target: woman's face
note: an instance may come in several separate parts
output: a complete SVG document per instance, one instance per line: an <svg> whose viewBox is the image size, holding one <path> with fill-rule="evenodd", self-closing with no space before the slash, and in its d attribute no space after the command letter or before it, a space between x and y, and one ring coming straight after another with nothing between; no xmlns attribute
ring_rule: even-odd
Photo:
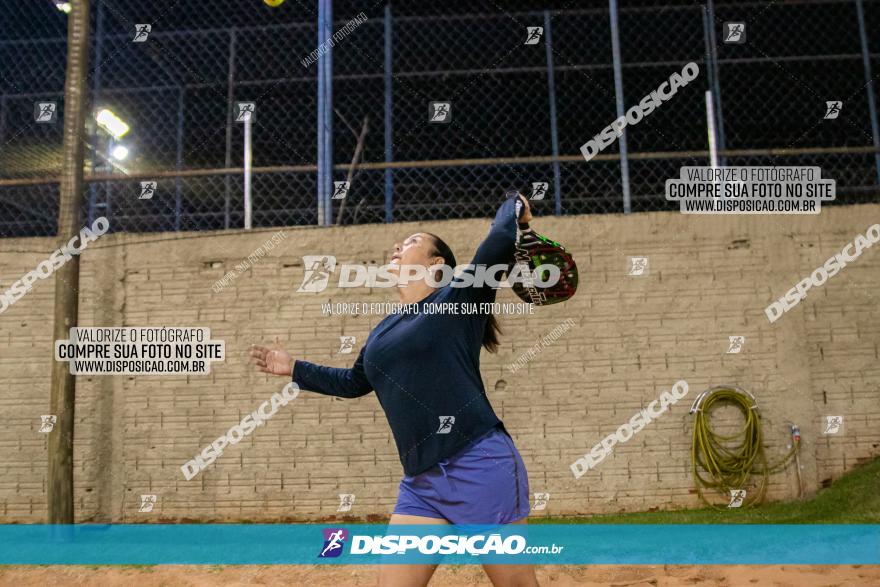
<svg viewBox="0 0 880 587"><path fill-rule="evenodd" d="M389 270L393 273L398 273L400 265L418 265L426 267L436 264L441 264L444 262L442 257L434 255L434 245L430 236L423 233L415 233L407 238L401 243L395 243L392 253Z"/></svg>

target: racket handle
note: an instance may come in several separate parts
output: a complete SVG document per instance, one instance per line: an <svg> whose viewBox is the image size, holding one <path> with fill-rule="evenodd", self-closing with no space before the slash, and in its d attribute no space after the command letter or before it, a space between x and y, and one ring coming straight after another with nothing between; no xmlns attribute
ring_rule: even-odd
<svg viewBox="0 0 880 587"><path fill-rule="evenodd" d="M517 190L507 190L505 193L505 198L510 198L525 197ZM530 230L529 223L525 222L518 222L519 227L521 231L525 231Z"/></svg>

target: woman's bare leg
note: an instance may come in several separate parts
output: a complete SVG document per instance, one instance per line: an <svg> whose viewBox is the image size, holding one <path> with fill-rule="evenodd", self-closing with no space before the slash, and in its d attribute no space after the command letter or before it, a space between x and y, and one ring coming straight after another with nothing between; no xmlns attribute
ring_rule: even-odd
<svg viewBox="0 0 880 587"><path fill-rule="evenodd" d="M536 577L533 565L484 564L483 568L492 583L496 587L540 587ZM512 524L527 524L527 519L523 519Z"/></svg>
<svg viewBox="0 0 880 587"><path fill-rule="evenodd" d="M396 565L387 564L380 565L379 576L379 587L423 587L427 585L438 565L424 564ZM390 524L449 525L448 520L408 515L392 514Z"/></svg>

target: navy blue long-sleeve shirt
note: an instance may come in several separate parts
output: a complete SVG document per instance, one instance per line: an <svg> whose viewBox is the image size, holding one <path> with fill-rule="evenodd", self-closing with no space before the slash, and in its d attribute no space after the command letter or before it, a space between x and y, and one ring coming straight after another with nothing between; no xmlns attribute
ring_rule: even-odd
<svg viewBox="0 0 880 587"><path fill-rule="evenodd" d="M454 287L450 284L434 291L418 303L421 307L419 313L401 313L388 315L372 330L352 368L334 368L297 360L293 369L293 380L301 389L344 398L360 397L374 390L389 422L406 475L416 476L458 452L470 442L501 423L489 403L480 374L480 349L489 314L436 314L423 312L428 304L454 303L467 304L495 302L496 290L487 286ZM475 266L507 265L513 258L516 240L519 207L513 197L501 205L488 235L479 247L471 263Z"/></svg>

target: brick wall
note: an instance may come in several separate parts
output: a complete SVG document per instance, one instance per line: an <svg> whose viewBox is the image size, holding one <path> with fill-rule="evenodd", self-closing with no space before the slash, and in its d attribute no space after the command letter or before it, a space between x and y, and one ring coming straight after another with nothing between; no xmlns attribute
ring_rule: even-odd
<svg viewBox="0 0 880 587"><path fill-rule="evenodd" d="M753 392L759 400L768 459L774 461L787 451L789 422L799 423L804 438L801 461L808 492L880 452L880 248L872 248L772 325L763 314L766 306L880 218L880 205L823 209L820 216L684 216L677 213L539 218L534 226L572 249L583 277L578 295L566 304L538 309L529 317L501 316L503 343L498 355L483 353L482 373L491 402L513 435L528 468L531 491L551 493L547 509L534 515L629 511L697 506L690 475L691 401L702 389L732 383ZM350 366L356 354L338 354L340 335L355 335L358 349L380 316L322 316L321 303L394 301L389 290L327 290L320 294L295 293L303 277L302 255L333 253L340 263L386 263L393 241L423 229L440 234L465 260L488 229L488 219L336 228L292 227L274 249L217 293L211 287L279 229L248 232L103 236L82 255L80 326L195 326L211 328L213 338L225 341L227 357L206 376L79 376L75 439L75 485L77 521L309 519L336 515L340 492L357 495L350 515L390 514L402 472L390 432L374 393L352 401L304 393L193 480L185 481L179 467L285 385L285 380L257 374L247 361L249 344L278 338L295 357L333 366ZM0 522L46 520L46 435L38 432L41 414L48 414L54 286L50 277L0 316L0 513ZM680 378L688 381L691 393L579 480L573 477L569 465ZM0 288L5 289L55 249L54 239L0 239ZM505 368L567 318L576 324L515 374ZM772 476L768 497L779 500L796 495L794 470ZM825 415L845 415L843 435L821 436ZM627 256L648 256L649 276L627 275ZM159 496L153 513L137 512L142 493ZM741 354L727 354L729 335L747 337ZM505 290L498 301L519 301Z"/></svg>

